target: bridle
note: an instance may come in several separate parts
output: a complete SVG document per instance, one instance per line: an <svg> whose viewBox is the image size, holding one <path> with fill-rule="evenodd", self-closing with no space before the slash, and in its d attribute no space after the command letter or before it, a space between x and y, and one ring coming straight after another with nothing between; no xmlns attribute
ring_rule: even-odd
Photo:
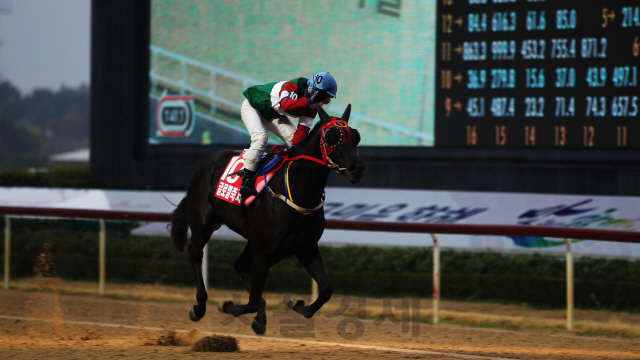
<svg viewBox="0 0 640 360"><path fill-rule="evenodd" d="M323 126L321 131L320 146L323 159L325 165L333 169L337 172L340 172L346 169L340 167L331 160L330 155L338 146L344 143L354 143L350 128L346 122L339 118L332 117L330 122ZM327 132L333 129L338 129L340 134L339 141L332 145L327 142L326 136ZM357 152L357 146L356 148L356 154Z"/></svg>

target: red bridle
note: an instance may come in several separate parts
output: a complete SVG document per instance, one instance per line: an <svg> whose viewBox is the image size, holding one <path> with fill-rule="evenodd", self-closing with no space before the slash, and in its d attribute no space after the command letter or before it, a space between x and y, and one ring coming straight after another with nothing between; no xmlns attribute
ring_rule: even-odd
<svg viewBox="0 0 640 360"><path fill-rule="evenodd" d="M344 143L349 142L353 143L353 140L350 129L346 121L344 121L340 118L332 117L331 121L327 124L322 127L322 131L320 141L320 145L324 162L330 167L337 171L345 170L341 168L331 160L330 155L338 146ZM325 138L325 133L330 129L334 127L339 129L341 133L340 141L336 145L330 146L326 143ZM356 150L357 153L357 147Z"/></svg>

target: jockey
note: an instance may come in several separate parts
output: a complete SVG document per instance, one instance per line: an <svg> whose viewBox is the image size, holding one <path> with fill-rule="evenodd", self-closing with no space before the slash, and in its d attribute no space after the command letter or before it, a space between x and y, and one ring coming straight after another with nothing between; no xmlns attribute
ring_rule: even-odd
<svg viewBox="0 0 640 360"><path fill-rule="evenodd" d="M249 149L244 149L244 157L243 180L240 192L242 196L257 195L255 188L255 168L258 160L264 156L268 138L265 127L267 128L284 141L287 147L295 146L307 136L317 113L317 107L330 103L331 99L335 97L337 92L337 84L330 72L318 72L309 79L302 77L289 80L248 87L242 94L246 97L241 107L241 117L251 137L251 143ZM297 129L288 117L298 117Z"/></svg>

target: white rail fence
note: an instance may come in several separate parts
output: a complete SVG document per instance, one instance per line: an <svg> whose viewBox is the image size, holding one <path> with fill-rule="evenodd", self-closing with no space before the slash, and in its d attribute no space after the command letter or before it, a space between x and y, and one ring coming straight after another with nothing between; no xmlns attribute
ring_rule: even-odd
<svg viewBox="0 0 640 360"><path fill-rule="evenodd" d="M564 238L566 245L567 323L567 329L573 329L574 284L573 279L573 257L571 243L569 239L573 238L634 243L640 243L640 232L536 226L508 225L431 224L354 221L336 220L326 220L326 228L346 230L400 232L421 233L430 234L433 242L433 322L437 324L440 319L440 247L436 234L459 234L521 236L542 236ZM106 233L104 219L117 220L152 221L171 222L171 213L152 213L103 210L14 207L0 207L0 212L3 216L5 225L4 234L4 288L9 289L10 279L11 216L67 217L74 218L96 219L99 224L98 240L99 244L99 294L105 295L106 261ZM317 284L312 279L312 302L318 297ZM203 270L205 285L207 282L207 255L203 260Z"/></svg>

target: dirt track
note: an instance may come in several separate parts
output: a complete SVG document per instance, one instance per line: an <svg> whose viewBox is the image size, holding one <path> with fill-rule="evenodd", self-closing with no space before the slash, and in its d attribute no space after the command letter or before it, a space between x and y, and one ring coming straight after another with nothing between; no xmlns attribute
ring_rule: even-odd
<svg viewBox="0 0 640 360"><path fill-rule="evenodd" d="M362 336L354 340L344 339L357 330L354 324L348 325L341 336L337 329L341 321L356 319L339 316L329 318L323 314L317 314L305 330L300 330L305 324L286 324L287 320L293 321L292 312L287 310L268 311L268 330L264 337L255 336L250 327L237 318L224 326L227 315L219 313L212 304L204 320L193 324L186 314L191 303L179 302L151 302L123 300L93 295L60 295L56 293L30 292L19 290L0 290L0 353L3 359L63 358L65 359L110 358L154 359L203 358L245 359L250 358L296 359L411 358L429 359L490 358L533 359L640 359L640 340L578 335L548 331L513 331L502 329L470 327L456 325L419 323L419 336L412 336L411 325L404 334L401 324L395 325L388 319L378 326L374 322L376 318L360 320L364 327ZM183 330L176 335L186 343L213 333L225 333L237 336L241 351L233 353L200 353L191 351L189 346L171 346L145 345L145 343L156 343L159 336L168 334L169 329ZM174 296L194 290L162 288L162 292L172 291ZM230 292L212 292L212 297L232 298ZM296 333L298 337L288 337L286 327L297 327L289 334ZM381 347L399 349L395 351L369 347ZM517 308L504 307L504 311L515 311ZM191 329L197 329L198 333L187 334ZM417 350L413 352L401 352L400 349ZM124 327L105 326L108 324L124 325ZM401 304L399 300L393 302L394 307ZM595 317L602 316L599 312L592 312Z"/></svg>

